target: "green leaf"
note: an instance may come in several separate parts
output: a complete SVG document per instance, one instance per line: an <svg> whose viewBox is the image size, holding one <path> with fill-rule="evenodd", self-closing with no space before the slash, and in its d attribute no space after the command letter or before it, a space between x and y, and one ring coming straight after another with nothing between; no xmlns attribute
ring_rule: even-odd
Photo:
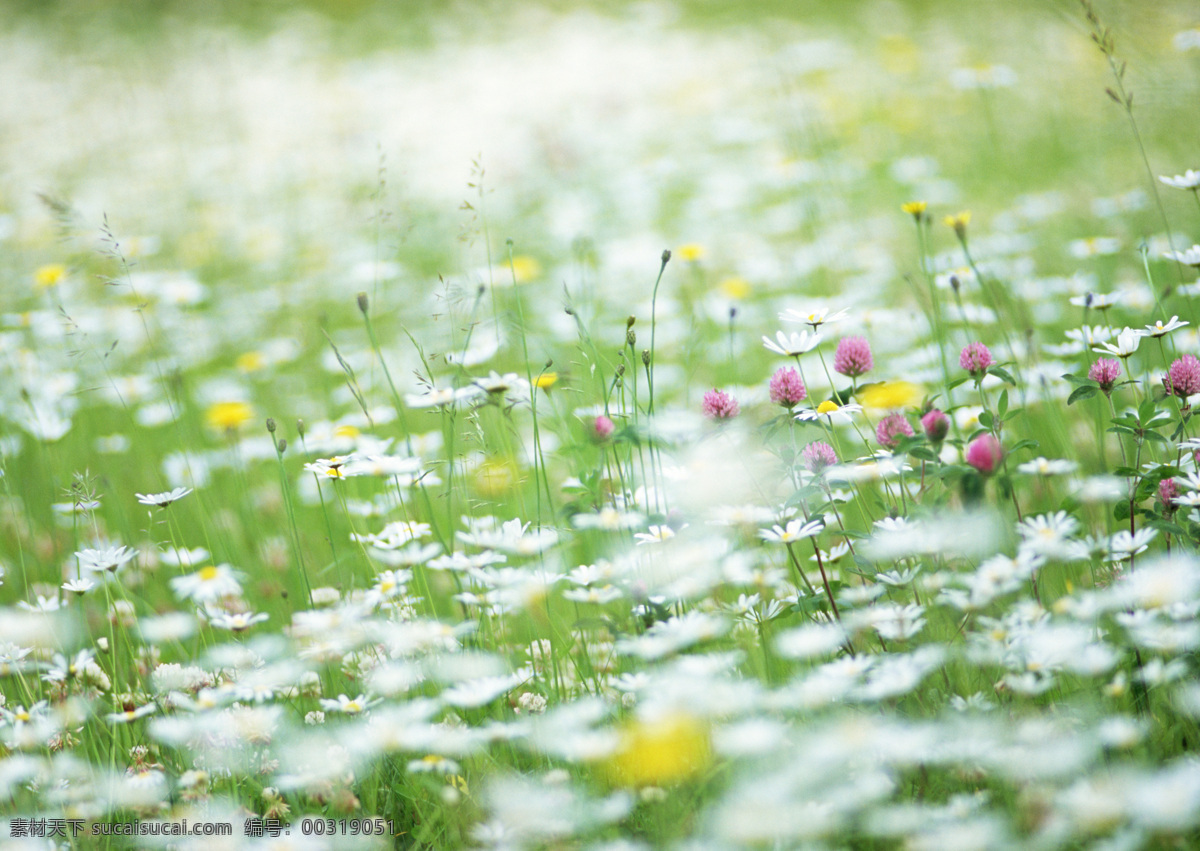
<svg viewBox="0 0 1200 851"><path fill-rule="evenodd" d="M998 400L997 407L998 414L1001 419L1003 419L1008 410L1009 398L1007 389L1004 389L1001 393Z"/></svg>
<svg viewBox="0 0 1200 851"><path fill-rule="evenodd" d="M926 462L936 462L940 460L931 447L927 446L917 446L907 452L910 456Z"/></svg>
<svg viewBox="0 0 1200 851"><path fill-rule="evenodd" d="M1038 441L1030 439L1023 439L1009 449L1009 453L1013 454L1027 448L1037 448L1039 445Z"/></svg>
<svg viewBox="0 0 1200 851"><path fill-rule="evenodd" d="M1182 537L1187 535L1186 530L1179 525L1163 519L1157 518L1148 518L1144 524L1167 534L1171 534Z"/></svg>
<svg viewBox="0 0 1200 851"><path fill-rule="evenodd" d="M1124 500L1115 504L1113 511L1114 518L1119 521L1123 521L1129 519L1130 515L1130 504Z"/></svg>
<svg viewBox="0 0 1200 851"><path fill-rule="evenodd" d="M1098 388L1084 385L1078 387L1068 396L1067 405L1069 406L1079 401L1094 397L1099 392Z"/></svg>
<svg viewBox="0 0 1200 851"><path fill-rule="evenodd" d="M996 376L1012 386L1017 386L1017 382L1009 372L1001 367L997 366L988 367L987 373Z"/></svg>
<svg viewBox="0 0 1200 851"><path fill-rule="evenodd" d="M796 491L785 503L786 506L800 506L804 505L810 500L822 494L822 489L816 485L808 485Z"/></svg>
<svg viewBox="0 0 1200 851"><path fill-rule="evenodd" d="M991 429L994 423L993 415L989 411L984 411L979 414L978 419L980 425L989 430Z"/></svg>

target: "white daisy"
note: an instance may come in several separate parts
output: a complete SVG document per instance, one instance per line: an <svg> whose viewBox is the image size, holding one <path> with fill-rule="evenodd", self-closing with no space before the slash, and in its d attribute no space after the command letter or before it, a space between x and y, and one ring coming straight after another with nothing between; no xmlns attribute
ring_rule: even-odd
<svg viewBox="0 0 1200 851"><path fill-rule="evenodd" d="M759 531L759 537L766 541L785 544L812 537L824 529L824 522L820 520L806 522L798 518L788 522L785 528L777 524L770 530L763 529Z"/></svg>
<svg viewBox="0 0 1200 851"><path fill-rule="evenodd" d="M240 596L242 588L236 574L228 564L223 564L216 566L209 566L188 575L172 578L170 582L172 589L179 598L202 604L215 601L227 596Z"/></svg>
<svg viewBox="0 0 1200 851"><path fill-rule="evenodd" d="M74 553L82 570L100 573L106 572L113 573L129 561L138 555L138 550L131 550L124 546L117 547L111 546L99 549L88 548Z"/></svg>
<svg viewBox="0 0 1200 851"><path fill-rule="evenodd" d="M1075 461L1064 459L1049 460L1044 457L1039 457L1033 460L1020 464L1016 470L1021 473L1047 477L1055 475L1069 474L1077 469L1078 465Z"/></svg>
<svg viewBox="0 0 1200 851"><path fill-rule="evenodd" d="M1165 251L1163 256L1169 259L1173 259L1185 265L1200 268L1200 245L1195 245L1182 251Z"/></svg>
<svg viewBox="0 0 1200 851"><path fill-rule="evenodd" d="M1200 186L1200 171L1189 169L1183 175L1167 176L1159 176L1159 179L1163 184L1177 188L1191 190L1197 190Z"/></svg>
<svg viewBox="0 0 1200 851"><path fill-rule="evenodd" d="M797 421L812 421L824 418L830 424L844 425L853 422L853 415L862 411L861 405L855 404L839 405L830 399L821 403L816 408L802 410L794 416Z"/></svg>
<svg viewBox="0 0 1200 851"><path fill-rule="evenodd" d="M777 332L776 337L774 341L764 335L762 338L764 346L770 351L786 357L794 357L808 352L815 348L822 340L820 333L805 331L786 334L782 331Z"/></svg>
<svg viewBox="0 0 1200 851"><path fill-rule="evenodd" d="M1173 331L1190 324L1189 322L1181 320L1174 314L1169 321L1165 323L1161 320L1157 320L1154 325L1148 325L1144 327L1150 337L1161 337Z"/></svg>
<svg viewBox="0 0 1200 851"><path fill-rule="evenodd" d="M1137 351L1142 338L1146 336L1146 332L1125 327L1117 336L1117 344L1103 342L1097 347L1093 347L1093 351L1105 354L1111 354L1123 359L1127 358Z"/></svg>
<svg viewBox="0 0 1200 851"><path fill-rule="evenodd" d="M811 326L814 330L823 324L837 322L846 316L848 309L843 309L831 314L828 308L820 308L807 313L793 309L789 309L779 314L779 318L784 321L802 323Z"/></svg>
<svg viewBox="0 0 1200 851"><path fill-rule="evenodd" d="M153 494L134 494L141 504L164 508L179 500L193 492L193 488L189 487L176 487L170 491Z"/></svg>

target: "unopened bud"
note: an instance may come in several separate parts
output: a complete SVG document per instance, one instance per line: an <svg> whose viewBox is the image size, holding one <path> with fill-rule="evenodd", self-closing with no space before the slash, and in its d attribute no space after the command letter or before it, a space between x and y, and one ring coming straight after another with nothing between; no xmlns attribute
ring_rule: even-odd
<svg viewBox="0 0 1200 851"><path fill-rule="evenodd" d="M276 431L276 423L274 419L269 416L266 420L266 427L269 433L274 434Z"/></svg>
<svg viewBox="0 0 1200 851"><path fill-rule="evenodd" d="M357 304L359 309L364 315L368 313L369 302L367 294L364 292L359 292L357 296Z"/></svg>
<svg viewBox="0 0 1200 851"><path fill-rule="evenodd" d="M636 316L631 315L627 318L626 325L627 329L632 327L636 321Z"/></svg>
<svg viewBox="0 0 1200 851"><path fill-rule="evenodd" d="M668 248L662 252L661 262L664 266L668 263L671 258L671 252Z"/></svg>
<svg viewBox="0 0 1200 851"><path fill-rule="evenodd" d="M305 427L303 419L297 419L297 430L300 437L303 438L305 435Z"/></svg>
<svg viewBox="0 0 1200 851"><path fill-rule="evenodd" d="M278 453L282 455L285 452L288 445L288 442L286 438L280 438L277 443L277 449Z"/></svg>
<svg viewBox="0 0 1200 851"><path fill-rule="evenodd" d="M628 327L626 334L626 344L631 347L634 347L636 344L636 332L632 327Z"/></svg>
<svg viewBox="0 0 1200 851"><path fill-rule="evenodd" d="M650 351L646 348L642 353L642 361L644 365L648 367L650 365L651 359Z"/></svg>
<svg viewBox="0 0 1200 851"><path fill-rule="evenodd" d="M626 368L624 362L618 365L616 372L617 376L619 377L624 375Z"/></svg>

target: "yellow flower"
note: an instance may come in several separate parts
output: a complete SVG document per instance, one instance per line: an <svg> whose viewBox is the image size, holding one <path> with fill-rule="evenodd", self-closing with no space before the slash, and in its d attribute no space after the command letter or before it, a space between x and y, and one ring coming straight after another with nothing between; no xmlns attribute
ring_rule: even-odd
<svg viewBox="0 0 1200 851"><path fill-rule="evenodd" d="M831 400L826 400L819 404L816 409L818 414L830 414L839 410L840 406Z"/></svg>
<svg viewBox="0 0 1200 851"><path fill-rule="evenodd" d="M475 489L481 495L487 497L496 497L506 495L516 486L519 480L518 472L511 462L498 459L489 459L478 466L474 472Z"/></svg>
<svg viewBox="0 0 1200 851"><path fill-rule="evenodd" d="M542 270L542 266L536 258L526 255L518 255L511 258L511 273L517 283L525 283L540 277Z"/></svg>
<svg viewBox="0 0 1200 851"><path fill-rule="evenodd" d="M911 215L919 222L923 217L927 208L927 203L924 201L914 201L903 204L901 207L902 211Z"/></svg>
<svg viewBox="0 0 1200 851"><path fill-rule="evenodd" d="M750 294L751 290L750 284L744 279L739 276L731 276L721 281L718 285L719 289L728 297L735 300L741 300L746 298Z"/></svg>
<svg viewBox="0 0 1200 851"><path fill-rule="evenodd" d="M333 433L335 437L344 438L356 438L361 434L360 429L353 425L349 424L343 424L335 427Z"/></svg>
<svg viewBox="0 0 1200 851"><path fill-rule="evenodd" d="M698 243L688 243L677 248L675 253L681 260L689 262L696 262L703 258L706 252L704 246Z"/></svg>
<svg viewBox="0 0 1200 851"><path fill-rule="evenodd" d="M711 762L712 756L708 728L700 719L685 713L676 713L650 721L638 720L631 723L622 730L616 751L606 761L606 773L615 784L623 786L658 786L678 783L703 772Z"/></svg>
<svg viewBox="0 0 1200 851"><path fill-rule="evenodd" d="M210 427L223 431L230 431L238 429L254 417L254 410L248 403L239 401L219 402L212 405L206 410L206 421Z"/></svg>
<svg viewBox="0 0 1200 851"><path fill-rule="evenodd" d="M553 386L558 380L558 372L548 371L550 372L543 372L534 379L533 384L537 388L545 390Z"/></svg>
<svg viewBox="0 0 1200 851"><path fill-rule="evenodd" d="M971 218L971 214L969 210L965 210L951 216L947 216L942 220L946 226L952 228L960 239L964 238L967 226Z"/></svg>
<svg viewBox="0 0 1200 851"><path fill-rule="evenodd" d="M243 373L249 373L261 370L266 366L266 360L263 354L258 351L249 351L239 356L236 361L236 368Z"/></svg>
<svg viewBox="0 0 1200 851"><path fill-rule="evenodd" d="M34 275L35 285L41 289L47 289L57 285L67 276L67 268L62 264L54 263L41 266L36 271Z"/></svg>
<svg viewBox="0 0 1200 851"><path fill-rule="evenodd" d="M874 384L860 389L857 394L857 399L866 409L879 410L887 410L916 407L922 401L924 390L919 386L909 382L899 381Z"/></svg>

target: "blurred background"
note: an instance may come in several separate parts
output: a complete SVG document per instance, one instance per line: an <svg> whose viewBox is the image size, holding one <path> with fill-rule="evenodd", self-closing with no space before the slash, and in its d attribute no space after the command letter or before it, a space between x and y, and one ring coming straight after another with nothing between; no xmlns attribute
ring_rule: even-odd
<svg viewBox="0 0 1200 851"><path fill-rule="evenodd" d="M938 209L999 210L1023 194L1056 193L1055 205L1110 196L1146 191L1146 176L1124 113L1103 93L1113 80L1076 3L1062 2L720 2L429 3L346 0L203 2L38 1L5 3L0 18L0 164L0 209L8 232L51 227L57 214L38 195L64 200L90 226L106 214L125 232L153 231L202 266L218 243L224 256L280 262L283 246L307 245L309 265L340 248L331 233L356 220L370 233L374 196L384 168L397 229L409 235L399 257L430 272L451 262L464 199L481 164L491 224L529 249L562 252L577 241L702 242L713 262L779 264L803 274L907 232L896 206L919 196ZM1162 174L1195 166L1200 12L1192 2L1100 3L1097 8L1116 36L1152 162ZM779 255L779 243L816 245L822 230L836 226L857 236L828 242L814 267Z"/></svg>

